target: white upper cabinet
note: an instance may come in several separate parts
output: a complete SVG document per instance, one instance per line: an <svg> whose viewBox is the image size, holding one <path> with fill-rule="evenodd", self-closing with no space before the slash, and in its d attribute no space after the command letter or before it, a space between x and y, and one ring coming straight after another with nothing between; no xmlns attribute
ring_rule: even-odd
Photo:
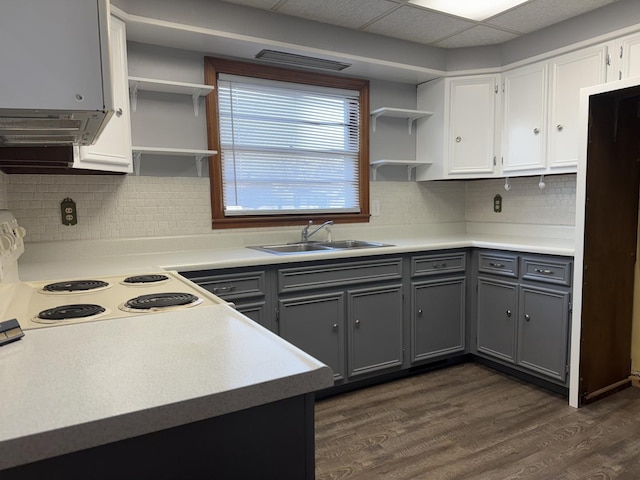
<svg viewBox="0 0 640 480"><path fill-rule="evenodd" d="M504 176L543 173L564 173L575 172L577 166L579 99L580 89L606 82L607 78L607 45L599 45L556 57L549 60L509 71L504 74L504 97L503 152L502 168Z"/></svg>
<svg viewBox="0 0 640 480"><path fill-rule="evenodd" d="M547 100L547 74L548 66L546 62L543 62L508 71L503 74L504 103L503 126L502 169L505 175L514 172L526 170L540 170L545 168L546 126Z"/></svg>
<svg viewBox="0 0 640 480"><path fill-rule="evenodd" d="M618 80L631 77L640 76L640 34L633 34L622 38L615 42L612 54L612 58L615 74L610 80Z"/></svg>
<svg viewBox="0 0 640 480"><path fill-rule="evenodd" d="M495 162L499 137L497 125L500 100L498 92L499 75L476 75L470 76L435 80L418 86L418 108L429 108L435 112L433 118L418 121L416 144L417 157L420 161L433 163L426 167L419 167L416 176L417 180L427 180L449 178L482 178L494 176L495 170Z"/></svg>
<svg viewBox="0 0 640 480"><path fill-rule="evenodd" d="M116 112L114 113L94 145L74 148L75 159L73 167L77 168L125 173L133 172L132 161L129 98L128 91L128 80L126 36L125 24L113 15L110 19L110 47L113 93Z"/></svg>
<svg viewBox="0 0 640 480"><path fill-rule="evenodd" d="M579 51L558 57L550 61L549 66L550 85L549 96L549 112L547 163L551 174L557 169L565 167L576 168L578 153L578 126L579 100L580 88L606 83L607 67L607 48L603 46Z"/></svg>

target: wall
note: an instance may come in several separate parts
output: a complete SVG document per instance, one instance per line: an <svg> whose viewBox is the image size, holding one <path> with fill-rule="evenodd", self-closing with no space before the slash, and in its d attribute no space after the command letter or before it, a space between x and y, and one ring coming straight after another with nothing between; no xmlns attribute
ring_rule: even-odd
<svg viewBox="0 0 640 480"><path fill-rule="evenodd" d="M6 188L7 183L6 178L7 180L7 177L4 173L0 172L0 209L3 208L8 208L7 187Z"/></svg>

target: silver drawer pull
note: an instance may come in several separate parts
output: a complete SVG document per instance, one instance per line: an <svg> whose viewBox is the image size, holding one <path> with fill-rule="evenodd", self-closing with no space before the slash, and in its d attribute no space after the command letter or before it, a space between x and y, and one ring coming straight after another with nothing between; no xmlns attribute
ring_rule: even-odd
<svg viewBox="0 0 640 480"><path fill-rule="evenodd" d="M505 268L505 265L500 263L498 263L490 262L489 265L494 268Z"/></svg>
<svg viewBox="0 0 640 480"><path fill-rule="evenodd" d="M230 285L228 286L214 287L213 290L213 294L226 293L232 292L236 289L235 285Z"/></svg>
<svg viewBox="0 0 640 480"><path fill-rule="evenodd" d="M546 269L534 268L534 272L546 275L553 275L555 272L552 270Z"/></svg>
<svg viewBox="0 0 640 480"><path fill-rule="evenodd" d="M447 263L445 262L441 263L435 263L433 264L433 268L437 269L441 268L445 268L447 267Z"/></svg>

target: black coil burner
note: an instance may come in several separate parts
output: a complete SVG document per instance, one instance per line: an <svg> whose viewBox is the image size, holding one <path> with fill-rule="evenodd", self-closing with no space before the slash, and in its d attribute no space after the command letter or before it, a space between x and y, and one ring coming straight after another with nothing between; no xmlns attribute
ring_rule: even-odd
<svg viewBox="0 0 640 480"><path fill-rule="evenodd" d="M125 308L136 310L145 310L156 309L179 306L191 306L189 305L200 303L201 300L196 296L188 293L156 293L152 294L144 295L131 299L124 303Z"/></svg>
<svg viewBox="0 0 640 480"><path fill-rule="evenodd" d="M59 282L48 284L43 287L43 291L48 292L64 293L65 292L76 292L89 291L108 287L110 283L98 280L79 280L75 281L71 281Z"/></svg>
<svg viewBox="0 0 640 480"><path fill-rule="evenodd" d="M123 283L132 284L143 284L160 282L168 280L170 278L166 275L158 274L149 274L145 275L140 275L128 277L123 280Z"/></svg>
<svg viewBox="0 0 640 480"><path fill-rule="evenodd" d="M44 320L66 320L90 317L105 312L105 308L99 305L93 304L73 304L69 305L64 305L45 310L38 314L38 318Z"/></svg>

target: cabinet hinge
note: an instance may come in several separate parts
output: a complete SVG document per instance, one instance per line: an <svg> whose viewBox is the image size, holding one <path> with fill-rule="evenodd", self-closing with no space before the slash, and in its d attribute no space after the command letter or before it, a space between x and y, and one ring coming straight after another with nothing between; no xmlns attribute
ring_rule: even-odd
<svg viewBox="0 0 640 480"><path fill-rule="evenodd" d="M495 155L493 158L493 166L496 166L497 163L497 159Z"/></svg>
<svg viewBox="0 0 640 480"><path fill-rule="evenodd" d="M275 309L275 320L278 321L279 321L279 316L280 314L279 309Z"/></svg>
<svg viewBox="0 0 640 480"><path fill-rule="evenodd" d="M621 60L623 57L623 46L620 46L619 57Z"/></svg>
<svg viewBox="0 0 640 480"><path fill-rule="evenodd" d="M565 373L568 374L570 369L569 370L569 365L565 365Z"/></svg>
<svg viewBox="0 0 640 480"><path fill-rule="evenodd" d="M498 94L499 90L499 86L497 82L494 86L494 90L495 94Z"/></svg>
<svg viewBox="0 0 640 480"><path fill-rule="evenodd" d="M505 158L501 157L501 165L504 165L504 159Z"/></svg>
<svg viewBox="0 0 640 480"><path fill-rule="evenodd" d="M505 82L503 82L502 85L502 91L504 94L505 90Z"/></svg>
<svg viewBox="0 0 640 480"><path fill-rule="evenodd" d="M608 53L607 53L605 58L605 62L606 66L610 66L611 64L611 55Z"/></svg>
<svg viewBox="0 0 640 480"><path fill-rule="evenodd" d="M569 313L573 312L572 311L572 303L570 302L569 301L568 308Z"/></svg>

